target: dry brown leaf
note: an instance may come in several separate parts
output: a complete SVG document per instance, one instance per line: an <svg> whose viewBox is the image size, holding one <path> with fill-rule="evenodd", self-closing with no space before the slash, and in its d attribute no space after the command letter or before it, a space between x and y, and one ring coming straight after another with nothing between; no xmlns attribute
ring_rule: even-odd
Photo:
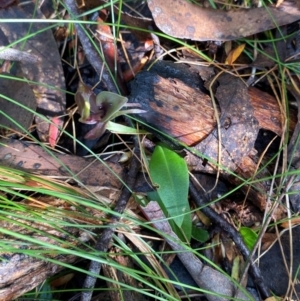
<svg viewBox="0 0 300 301"><path fill-rule="evenodd" d="M240 45L234 49L231 50L228 55L225 61L225 64L231 65L236 61L243 51L246 45L247 44L242 44Z"/></svg>
<svg viewBox="0 0 300 301"><path fill-rule="evenodd" d="M253 148L259 129L258 122L254 115L254 110L247 91L247 88L241 80L228 75L221 75L218 80L220 85L217 90L216 96L219 102L221 110L220 123L221 127L220 131L221 135L221 139L218 138L218 131L214 130L205 140L195 146L195 149L207 157L217 162L218 158L218 146L221 142L221 165L230 170L235 170L242 160ZM193 170L212 172L215 168L213 164L188 153L186 160L189 166L193 166Z"/></svg>
<svg viewBox="0 0 300 301"><path fill-rule="evenodd" d="M243 9L226 11L202 8L185 0L148 0L148 5L152 13L155 22L161 31L171 36L179 38L201 41L212 40L222 41L235 39L248 36L254 34L299 20L300 16L300 0L295 0L294 2L286 1L278 8L271 6L267 9L263 7L259 8Z"/></svg>

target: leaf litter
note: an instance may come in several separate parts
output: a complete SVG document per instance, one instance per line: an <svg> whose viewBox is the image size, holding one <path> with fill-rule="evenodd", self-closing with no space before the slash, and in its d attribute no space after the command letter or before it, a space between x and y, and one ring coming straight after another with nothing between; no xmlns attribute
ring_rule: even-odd
<svg viewBox="0 0 300 301"><path fill-rule="evenodd" d="M226 246L227 254L225 259L218 255L221 248L211 248L216 261L232 261L239 251L226 241L226 235L239 237L237 230L242 222L240 213L234 216L240 220L228 218L224 221L226 215L222 209L222 203L230 202L232 208L238 208L245 214L247 197L261 213L261 224L263 212L267 212L271 206L270 198L273 202L281 191L292 189L291 200L295 215L299 207L298 188L297 174L277 184L278 188L270 196L272 177L272 172L276 172L274 165L265 162L265 157L258 157L265 152L257 149L257 140L261 139L262 130L271 130L283 136L286 123L282 104L278 104L278 92L282 87L277 79L270 84L270 77L276 78L276 64L264 64L262 73L257 72L256 79L263 87L275 87L272 96L265 97L256 90L250 90L241 78L256 67L260 60L254 60L256 66L249 62L249 58L244 55L250 48L246 46L244 51L233 53L233 58L224 54L222 43L210 43L210 50L206 52L207 45L203 43L194 44L190 40L186 44L193 47L199 55L193 54L189 59L187 68L174 68L175 61L179 62L178 56L184 54L184 49L176 49L176 56L169 52L167 58L174 62L149 65L143 69L146 60L152 62L153 55L159 57L160 50L153 52L154 48L172 49L178 47L174 41L168 42L153 33L136 34L138 30L129 30L128 39L126 43L121 39L115 40L111 26L104 23L111 6L107 6L97 28L98 42L102 46L104 57L110 68L103 67L99 54L94 52L92 44L77 24L76 29L85 54L79 68L88 74L82 78L91 86L96 86L94 96L104 90L117 94L119 88L123 97L127 95L130 103L140 104L142 110L136 109L139 121L146 123L145 127L156 138L146 143L157 143L157 138L183 156L182 141L190 146L186 160L195 177L200 173L205 177L200 181L206 181L207 173L213 176L220 171L220 180L229 190L240 184L240 190L227 195L216 187L215 191L198 182L204 190L202 196L208 202L215 202L214 209L220 214L216 216L207 212L212 224L224 225L223 230L216 236L208 223L204 223L204 219L198 210L193 213L193 223L201 226L211 234L211 242ZM147 13L147 18L133 16L133 11L128 11L128 7L115 7L115 17L120 16L124 23L151 31L156 26L169 36L196 41L220 41L233 40L255 34L252 39L263 37L258 33L299 20L299 2L284 1L276 6L270 5L267 12L265 7L233 10L215 10L200 7L184 1L170 1L148 0L148 6L152 14ZM50 175L54 174L67 176L70 170L79 175L72 177L72 183L77 185L81 182L93 186L102 181L102 186L109 191L107 197L111 197L113 186L107 172L103 171L101 175L84 172L86 163L94 171L97 165L91 161L81 161L72 155L60 157L64 162L64 167L51 161L46 153L40 153L39 157L32 156L32 163L28 160L29 148L25 154L10 151L8 146L20 150L28 148L26 144L17 144L3 140L7 148L2 148L1 164L24 168L31 171ZM205 265L195 256L185 258L178 255L185 267L194 267L188 271L199 287L225 294L229 297L237 297L234 285L220 274L217 270ZM157 222L145 206L137 206L147 217L161 233L172 236L165 239L176 252L188 250L180 244L180 239L174 235L166 221ZM225 74L217 75L217 87L213 87L216 104L214 108L206 88L213 73L202 79L192 66L197 62L207 66L214 65L216 74L221 70ZM80 117L77 113L71 117L79 130L79 118L100 123L108 109L96 113L92 101L88 100L85 104L79 103ZM288 159L296 172L298 168L298 123L291 112L291 126L290 131L294 131L288 150ZM70 148L65 146L66 137L48 125L39 139L49 141L52 148L64 147L69 148L68 152L75 152ZM46 106L53 111L42 114L55 121L56 128L60 130L63 125L59 116L65 113L64 102L64 94L53 93L63 98L53 106ZM135 44L131 41L132 32L143 46L136 63L130 63L126 57L129 52L120 44L126 44L130 47ZM101 125L99 132L96 128L86 128L83 137L91 132L96 144L87 146L99 151L110 138L102 138L102 145L98 138L106 131ZM149 192L151 180L144 174L138 181L140 186L134 189L136 195ZM113 155L109 162L119 176L128 180L124 174L127 167L125 162L122 167L117 163L118 155ZM272 214L275 222L287 216L285 204L280 204ZM278 295L284 295L287 284L280 286L268 280L271 289ZM259 289L263 297L269 297L271 292L260 282ZM130 92L128 96L126 80L135 75L136 70L142 70L130 84ZM78 80L67 82L68 90L76 92ZM270 249L276 260L280 260L277 245ZM266 65L273 68L266 79L262 74ZM59 76L59 83L49 84L57 87L64 88L63 76ZM207 300L223 300L221 296L204 295ZM231 235L226 232L228 222L236 227ZM78 8L67 1L68 8L78 15ZM260 277L255 267L251 266L254 281ZM85 71L85 64L91 64L97 72ZM294 263L298 264L297 249L298 245L295 240ZM74 57L66 58L68 63L76 57L76 51L71 42L68 46L75 52ZM283 48L288 46L281 42L280 58L285 60ZM91 83L87 82L102 75L101 84L97 86L95 80ZM31 118L29 113L29 118L22 125L26 130L30 126ZM299 92L295 89L289 88L289 92L297 99ZM14 298L24 291L15 287ZM43 65L38 71L44 70L47 79L49 70ZM132 69L131 76L121 77L128 69ZM269 108L269 99L274 105L274 112L264 108ZM209 279L213 279L218 282L218 291ZM241 299L248 300L244 292L239 291ZM263 265L271 259L265 255L262 260ZM195 269L199 263L202 273L198 275ZM34 49L33 43L28 43L26 50ZM54 92L42 91L37 97ZM143 149L150 156L152 147ZM161 214L160 208L154 207L155 214ZM193 209L196 200L192 197L190 201ZM26 69L22 66L22 71L32 79ZM9 43L16 40L8 34ZM234 207L235 202L244 203L239 207ZM225 68L217 62L223 62L229 66ZM245 180L257 181L257 183L246 183ZM281 278L288 279L282 270ZM257 224L246 225L255 229ZM56 57L54 61L60 65L60 60ZM126 118L116 122L129 122ZM45 57L46 50L42 49L40 51ZM2 10L3 18L9 16ZM244 64L245 74L239 64ZM269 159L274 162L274 152ZM48 161L53 163L47 166L43 164ZM133 145L133 139L125 144ZM191 241L191 249L197 242ZM177 139L170 142L170 136ZM261 170L257 168L259 164L263 166ZM187 256L192 255L188 252L183 252ZM130 60L134 59L130 51ZM116 75L116 81L110 75ZM261 268L264 277L268 277ZM159 219L166 219L162 214ZM272 261L270 266L277 266ZM296 285L296 293L300 287ZM262 49L264 43L259 43ZM205 242L200 246L207 246ZM161 130L159 134L155 129ZM77 160L80 167L78 171ZM208 56L213 55L213 60ZM285 189L284 182L288 185ZM291 233L297 233L297 229ZM51 44L56 46L52 40Z"/></svg>

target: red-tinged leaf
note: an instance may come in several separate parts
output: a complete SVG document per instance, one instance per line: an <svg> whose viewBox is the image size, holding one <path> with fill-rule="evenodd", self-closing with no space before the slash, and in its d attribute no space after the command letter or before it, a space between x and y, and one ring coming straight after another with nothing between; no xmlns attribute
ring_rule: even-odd
<svg viewBox="0 0 300 301"><path fill-rule="evenodd" d="M116 43L114 41L114 37L111 30L110 26L109 26L105 23L103 23L103 21L100 17L98 18L97 35L98 39L100 40L104 55L106 64L107 64L112 74L115 74L115 70L117 70L116 79L118 86L120 90L123 95L128 95L129 93L124 81L118 58L118 52L116 47Z"/></svg>
<svg viewBox="0 0 300 301"><path fill-rule="evenodd" d="M242 53L244 49L246 44L242 44L240 45L234 49L230 51L226 59L225 64L226 64L230 65L234 63L241 54Z"/></svg>
<svg viewBox="0 0 300 301"><path fill-rule="evenodd" d="M60 123L59 117L53 117L51 121L51 123L49 129L49 136L48 141L50 145L50 146L54 148L56 146L58 135L59 137L59 129L58 127Z"/></svg>

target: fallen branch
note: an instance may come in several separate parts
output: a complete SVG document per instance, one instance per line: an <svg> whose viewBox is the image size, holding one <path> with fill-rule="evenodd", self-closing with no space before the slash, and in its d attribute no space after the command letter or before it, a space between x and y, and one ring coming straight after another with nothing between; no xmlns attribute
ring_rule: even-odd
<svg viewBox="0 0 300 301"><path fill-rule="evenodd" d="M201 210L217 225L224 230L227 234L234 242L242 254L245 261L250 261L250 273L258 287L263 299L270 297L270 291L267 287L263 280L263 278L259 269L253 262L250 252L245 245L241 236L234 227L230 225L227 221L221 218L213 209L208 206L204 200L199 194L196 188L192 182L190 185L190 192L192 196L198 207L202 207Z"/></svg>

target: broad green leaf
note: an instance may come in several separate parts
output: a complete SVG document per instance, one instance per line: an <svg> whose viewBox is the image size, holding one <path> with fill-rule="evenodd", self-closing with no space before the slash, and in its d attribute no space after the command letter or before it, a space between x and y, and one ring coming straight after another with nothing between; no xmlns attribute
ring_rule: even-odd
<svg viewBox="0 0 300 301"><path fill-rule="evenodd" d="M258 236L253 230L247 227L241 227L240 229L240 233L246 245L250 251L252 250L257 240Z"/></svg>
<svg viewBox="0 0 300 301"><path fill-rule="evenodd" d="M175 220L169 219L168 221L171 227L174 232L183 242L188 243L190 242L192 235L192 224L191 215L189 214L185 214L184 217L182 224L179 228L174 221ZM158 202L160 206L162 211L163 211L165 216L169 215L161 200L161 199L157 191L152 191L147 193L147 196L149 200Z"/></svg>
<svg viewBox="0 0 300 301"><path fill-rule="evenodd" d="M209 239L209 235L208 231L205 230L195 226L193 226L192 229L192 236L196 241L203 242L207 241Z"/></svg>
<svg viewBox="0 0 300 301"><path fill-rule="evenodd" d="M189 212L188 193L189 182L188 169L185 160L174 152L162 146L156 146L149 164L151 178L154 184L158 186L157 191L161 201L161 205L166 209L168 217L172 217L178 227L182 226L184 218L184 214Z"/></svg>
<svg viewBox="0 0 300 301"><path fill-rule="evenodd" d="M173 230L176 234L183 242L188 243L190 242L192 235L192 223L191 214L185 214L184 217L182 224L179 228L172 219L171 221L170 219L170 224Z"/></svg>

